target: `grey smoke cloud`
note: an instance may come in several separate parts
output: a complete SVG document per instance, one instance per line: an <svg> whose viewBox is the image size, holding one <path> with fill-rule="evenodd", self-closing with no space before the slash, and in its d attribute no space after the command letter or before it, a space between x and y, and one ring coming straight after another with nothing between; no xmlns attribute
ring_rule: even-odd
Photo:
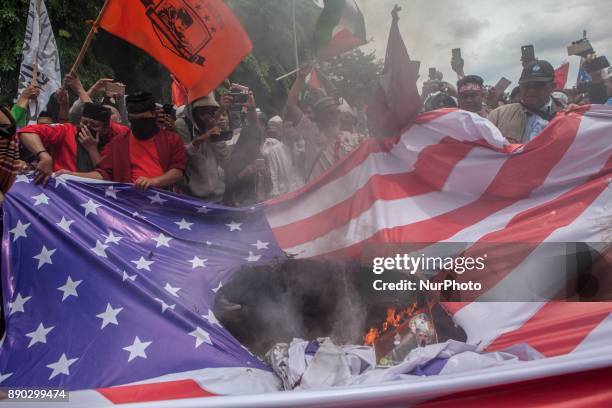
<svg viewBox="0 0 612 408"><path fill-rule="evenodd" d="M566 61L570 62L568 86L573 84L577 75L579 57L567 57L566 45L582 36L582 29L587 29L589 38L599 55L606 55L612 59L612 31L609 26L612 13L612 0L545 0L541 1L525 0L473 0L469 1L437 0L356 0L365 16L367 35L371 42L361 48L365 51L375 51L380 58L384 58L387 38L391 20L390 12L395 3L401 6L399 26L411 58L421 61L421 78L426 77L428 67L434 66L443 72L446 79L452 82L457 79L450 67L451 48L460 47L466 63L464 71L481 75L487 83L494 84L502 76L509 78L515 86L521 71L520 58L520 45L533 44L538 58L547 60L556 67Z"/></svg>

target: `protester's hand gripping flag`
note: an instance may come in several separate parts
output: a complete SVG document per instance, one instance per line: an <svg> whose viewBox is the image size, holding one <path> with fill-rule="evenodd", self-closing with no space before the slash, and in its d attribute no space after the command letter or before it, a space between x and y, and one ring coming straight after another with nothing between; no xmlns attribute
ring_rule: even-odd
<svg viewBox="0 0 612 408"><path fill-rule="evenodd" d="M315 39L315 46L318 54L321 58L326 59L334 57L366 43L366 34L364 17L359 8L355 0L325 0L325 6L318 19L316 24Z"/></svg>
<svg viewBox="0 0 612 408"><path fill-rule="evenodd" d="M28 115L31 123L35 122L39 113L45 109L50 97L61 85L60 60L52 28L44 0L31 0L29 8L19 79L18 94L21 94L26 87L33 83L39 87L41 91L36 101L30 101Z"/></svg>
<svg viewBox="0 0 612 408"><path fill-rule="evenodd" d="M168 69L189 92L189 100L192 101L208 94L223 81L252 49L251 41L238 20L229 8L220 0L110 0L104 11L100 23L102 28L144 50Z"/></svg>

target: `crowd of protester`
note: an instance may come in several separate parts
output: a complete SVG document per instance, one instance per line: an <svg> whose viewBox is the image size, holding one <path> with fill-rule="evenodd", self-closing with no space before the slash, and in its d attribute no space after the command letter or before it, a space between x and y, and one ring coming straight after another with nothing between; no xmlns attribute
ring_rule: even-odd
<svg viewBox="0 0 612 408"><path fill-rule="evenodd" d="M69 174L88 178L135 184L136 189L163 188L209 201L234 206L249 205L288 193L315 179L356 148L365 138L378 136L368 120L368 104L355 102L353 107L334 90L310 89L306 80L310 67L303 67L290 90L282 116L275 115L270 118L257 107L255 96L244 85L232 84L232 91L220 95L213 92L184 106L160 105L149 92L135 92L125 95L126 86L106 78L100 79L87 91L75 74L67 75L63 88L54 94L59 109L55 117L44 111L39 114L35 124L27 124L27 107L30 100L38 98L39 90L34 84L26 88L19 96L11 110L3 108L0 114L1 189L6 193L16 172L34 171L34 182L46 184L53 175ZM537 137L555 115L572 104L605 103L612 104L612 67L600 71L601 75L579 89L555 89L555 69L545 60L523 61L523 69L517 86L507 92L485 84L483 78L474 74L464 74L462 57L453 55L451 66L459 78L455 84L447 82L439 71L431 69L421 91L422 112L454 106L489 119L511 143L525 143ZM70 97L76 100L70 107Z"/></svg>

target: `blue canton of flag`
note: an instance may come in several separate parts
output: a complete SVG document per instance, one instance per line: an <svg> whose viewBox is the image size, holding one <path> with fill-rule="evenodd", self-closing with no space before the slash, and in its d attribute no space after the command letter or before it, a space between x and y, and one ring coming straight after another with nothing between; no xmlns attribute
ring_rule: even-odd
<svg viewBox="0 0 612 408"><path fill-rule="evenodd" d="M241 265L267 261L284 256L276 243L261 206L239 209L225 207L158 190L138 192L130 185L82 182L56 178L44 189L36 186L27 175L19 175L3 206L2 277L3 307L7 330L0 347L0 386L64 387L72 390L113 386L169 374L210 367L265 367L220 325L213 313L214 295Z"/></svg>

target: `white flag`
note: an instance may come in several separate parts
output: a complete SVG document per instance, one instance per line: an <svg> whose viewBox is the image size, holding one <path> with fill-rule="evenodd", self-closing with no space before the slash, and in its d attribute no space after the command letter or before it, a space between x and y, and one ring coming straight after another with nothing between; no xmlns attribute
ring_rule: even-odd
<svg viewBox="0 0 612 408"><path fill-rule="evenodd" d="M43 0L31 0L29 8L20 73L18 95L33 81L34 65L37 65L37 84L41 88L41 92L37 100L30 103L28 116L31 123L35 121L41 111L45 109L50 97L61 85L61 79L59 55L46 7ZM37 1L40 3L37 11Z"/></svg>

